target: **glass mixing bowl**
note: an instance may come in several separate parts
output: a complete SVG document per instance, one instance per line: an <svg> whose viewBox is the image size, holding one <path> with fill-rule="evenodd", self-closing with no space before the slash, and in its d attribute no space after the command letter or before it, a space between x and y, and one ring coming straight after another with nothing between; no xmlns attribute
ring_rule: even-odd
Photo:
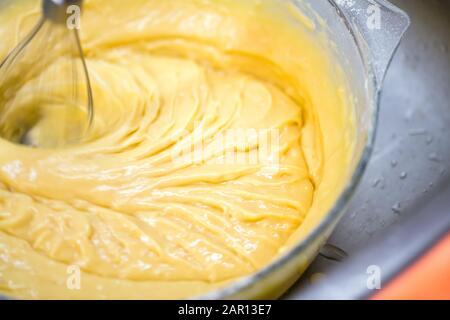
<svg viewBox="0 0 450 320"><path fill-rule="evenodd" d="M334 45L330 52L335 60L345 72L345 77L350 85L355 111L356 141L348 180L331 210L325 213L320 222L304 237L300 239L270 264L253 274L239 279L220 289L201 296L202 299L245 299L276 298L282 295L302 274L321 248L342 216L365 170L372 151L377 124L379 99L383 79L392 57L404 33L409 25L409 18L405 13L384 0L278 0L282 2L290 2L295 10L312 21L316 27L315 32L325 33L327 37Z"/></svg>
<svg viewBox="0 0 450 320"><path fill-rule="evenodd" d="M270 264L256 273L238 280L223 288L199 297L203 299L253 299L276 298L282 295L302 274L321 248L346 210L348 204L365 170L372 152L377 125L380 94L385 73L403 35L410 23L408 15L385 0L279 0L292 3L293 9L313 22L316 27L314 31L323 34L334 44L331 53L336 62L345 72L345 77L349 84L353 100L356 128L356 142L351 162L350 174L348 181L331 210L327 211L322 220L306 235Z"/></svg>

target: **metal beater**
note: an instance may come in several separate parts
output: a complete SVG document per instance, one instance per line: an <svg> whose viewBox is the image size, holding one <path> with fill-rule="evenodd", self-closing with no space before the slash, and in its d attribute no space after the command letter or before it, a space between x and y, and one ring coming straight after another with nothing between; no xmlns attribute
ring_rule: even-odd
<svg viewBox="0 0 450 320"><path fill-rule="evenodd" d="M91 85L78 31L79 25L79 16L82 6L82 0L42 0L42 15L37 23L16 47L11 51L0 65L0 136L4 139L17 143L35 147L56 147L75 142L81 139L93 122L93 99Z"/></svg>

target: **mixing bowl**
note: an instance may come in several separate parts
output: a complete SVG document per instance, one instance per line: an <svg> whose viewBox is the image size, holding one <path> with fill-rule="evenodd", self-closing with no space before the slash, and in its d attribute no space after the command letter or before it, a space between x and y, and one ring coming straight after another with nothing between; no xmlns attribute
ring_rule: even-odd
<svg viewBox="0 0 450 320"><path fill-rule="evenodd" d="M337 69L342 71L350 92L351 105L353 106L354 124L353 132L354 144L347 181L341 189L333 191L336 195L334 203L330 209L311 219L306 218L295 234L291 237L282 253L267 266L255 273L232 282L222 288L199 297L205 299L242 298L246 299L277 298L301 275L316 255L344 213L347 205L364 172L372 151L377 122L379 98L385 73L403 34L409 25L409 18L405 13L384 0L280 0L280 6L288 3L293 21L302 20L303 25L307 25L311 33L317 33L317 37L326 39L326 48L336 65Z"/></svg>

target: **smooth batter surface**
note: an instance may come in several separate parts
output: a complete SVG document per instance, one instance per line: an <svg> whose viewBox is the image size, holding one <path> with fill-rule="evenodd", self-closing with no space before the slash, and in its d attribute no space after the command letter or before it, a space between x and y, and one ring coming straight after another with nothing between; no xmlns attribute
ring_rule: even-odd
<svg viewBox="0 0 450 320"><path fill-rule="evenodd" d="M276 258L307 218L313 226L332 204L345 179L351 144L348 133L350 120L344 86L333 72L329 58L309 33L311 26L297 20L271 1L193 0L118 1L86 0L82 29L82 39L93 86L96 111L94 126L82 143L57 149L31 148L0 140L0 293L22 298L182 298L200 294L261 269ZM1 49L2 57L39 16L38 5L32 1L17 1L15 5L3 8L0 17L0 38L4 39ZM242 156L261 148L261 141L252 136L229 143L217 143L217 136L237 129L258 132L269 130L279 133L274 163L239 163L227 161L224 156L229 149ZM81 288L75 291L67 287L67 280L74 265L81 269ZM202 143L204 152L200 158L190 157L198 143ZM177 161L177 150L187 150L188 160Z"/></svg>

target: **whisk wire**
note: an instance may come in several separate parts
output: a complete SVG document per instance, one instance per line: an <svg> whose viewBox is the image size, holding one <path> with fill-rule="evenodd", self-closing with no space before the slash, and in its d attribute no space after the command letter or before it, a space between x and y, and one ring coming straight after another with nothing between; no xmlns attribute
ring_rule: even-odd
<svg viewBox="0 0 450 320"><path fill-rule="evenodd" d="M33 28L17 46L10 52L0 64L0 69L4 68L4 67L8 68L13 64L16 59L36 36L42 28L46 20L45 17L41 17L38 22ZM2 71L7 73L7 70Z"/></svg>
<svg viewBox="0 0 450 320"><path fill-rule="evenodd" d="M86 84L87 88L87 99L88 107L87 105L88 111L88 120L89 126L91 126L93 121L94 114L93 103L93 97L91 84L88 70L86 62L84 56L78 31L75 27L73 30L75 37L76 41L76 46L78 51L78 55L81 61L85 77Z"/></svg>
<svg viewBox="0 0 450 320"><path fill-rule="evenodd" d="M62 21L63 8L50 0L42 0L47 9L35 25L11 52L6 57L0 64L0 136L13 142L25 144L32 146L58 146L80 140L92 125L94 116L94 106L92 90L87 64L83 52L79 33L76 28L71 29ZM61 0L62 4L81 3L81 0Z"/></svg>

